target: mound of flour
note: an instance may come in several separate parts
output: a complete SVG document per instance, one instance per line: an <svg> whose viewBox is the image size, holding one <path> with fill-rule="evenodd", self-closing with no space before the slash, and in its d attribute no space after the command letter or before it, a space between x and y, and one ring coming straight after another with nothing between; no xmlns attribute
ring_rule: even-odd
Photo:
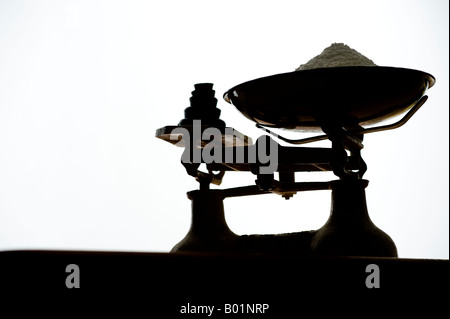
<svg viewBox="0 0 450 319"><path fill-rule="evenodd" d="M356 66L377 66L374 62L348 46L342 43L333 43L330 47L325 48L321 54L313 58L306 63L299 66L296 71L311 69L331 67Z"/></svg>

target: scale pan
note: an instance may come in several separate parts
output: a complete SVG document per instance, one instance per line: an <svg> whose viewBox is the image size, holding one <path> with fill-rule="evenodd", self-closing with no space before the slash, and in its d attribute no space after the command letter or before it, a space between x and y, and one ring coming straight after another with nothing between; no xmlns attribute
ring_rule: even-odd
<svg viewBox="0 0 450 319"><path fill-rule="evenodd" d="M426 90L434 85L436 79L431 75L421 71L403 68L368 66L323 68L289 72L260 78L237 85L224 94L224 99L235 106L246 117L264 126L308 132L320 131L323 123L349 128L359 126L372 125L406 112L425 94Z"/></svg>

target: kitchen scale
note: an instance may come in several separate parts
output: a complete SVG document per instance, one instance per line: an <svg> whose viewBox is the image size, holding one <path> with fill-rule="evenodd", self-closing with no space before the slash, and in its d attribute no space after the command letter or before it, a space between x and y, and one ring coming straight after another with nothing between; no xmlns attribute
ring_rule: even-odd
<svg viewBox="0 0 450 319"><path fill-rule="evenodd" d="M397 128L406 123L427 100L426 91L435 84L435 78L428 73L404 68L370 66L364 67L356 66L312 69L273 75L252 80L238 85L224 93L224 100L233 105L246 117L265 132L253 143L251 138L227 126L220 118L212 83L197 83L184 117L178 125L162 127L156 131L156 137L185 148L181 161L187 173L199 182L199 189L188 192L188 197L192 202L192 223L187 235L173 248L171 252L219 252L292 254L304 256L313 256L317 255L397 257L397 249L391 238L370 220L364 192L369 182L362 177L368 168L361 155L364 135ZM237 235L230 230L225 220L223 200L230 197L259 195L274 193L289 199L299 191L331 190L331 212L328 221L318 230L281 234L271 234ZM247 171L254 175L253 183L240 187L224 189L210 189L210 183L220 185L224 173ZM295 182L295 172L332 171L337 179L327 182ZM275 133L272 128L302 133L316 132L317 136L292 140ZM330 148L306 147L302 145L325 139L332 141ZM384 125L379 124L395 117L401 118L395 122ZM199 170L200 164L206 164L206 172ZM291 146L282 146L276 140L286 142Z"/></svg>

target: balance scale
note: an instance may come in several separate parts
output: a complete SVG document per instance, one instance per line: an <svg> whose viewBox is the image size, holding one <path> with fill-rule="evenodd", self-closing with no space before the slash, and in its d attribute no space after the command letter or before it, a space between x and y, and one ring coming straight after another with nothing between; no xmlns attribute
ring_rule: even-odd
<svg viewBox="0 0 450 319"><path fill-rule="evenodd" d="M265 132L253 143L251 138L227 126L221 118L212 83L197 83L190 99L190 106L184 110L185 117L177 125L162 127L156 131L156 137L184 148L181 161L187 173L198 181L199 189L188 192L188 197L192 202L192 220L190 229L185 237L173 247L172 252L213 252L288 254L303 256L354 256L397 257L397 249L392 239L371 221L366 204L365 190L369 182L362 177L368 168L361 155L365 134L395 129L406 123L427 100L426 91L435 84L435 78L428 73L410 69L390 67L357 67L316 68L260 78L237 85L224 94L224 99ZM274 193L288 199L299 191L331 190L331 210L329 220L318 230L281 234L237 235L230 230L225 221L223 199L231 197L260 195ZM224 189L210 189L210 184L220 185L224 174L237 171L253 173L255 183L240 187ZM327 182L295 182L295 172L332 171L337 179ZM293 140L274 133L273 128L303 133L317 132L317 136ZM330 148L306 147L302 145L325 139L332 141ZM394 123L383 125L379 123L397 116L402 118ZM282 146L276 140L285 142L293 146ZM206 172L199 170L201 164L206 164Z"/></svg>

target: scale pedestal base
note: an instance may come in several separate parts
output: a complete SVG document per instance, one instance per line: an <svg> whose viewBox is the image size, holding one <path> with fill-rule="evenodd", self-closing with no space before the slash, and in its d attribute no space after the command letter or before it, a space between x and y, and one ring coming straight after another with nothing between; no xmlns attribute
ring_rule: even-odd
<svg viewBox="0 0 450 319"><path fill-rule="evenodd" d="M329 184L332 191L331 211L330 218L322 228L315 230L275 235L248 235L238 236L229 229L225 219L223 201L228 193L232 193L225 190L198 190L189 192L188 196L192 202L192 220L189 232L178 244L173 247L172 252L216 252L291 254L306 256L320 255L353 256L397 257L397 249L392 239L384 232L374 225L369 216L366 202L365 191L368 181L359 179L334 180Z"/></svg>

